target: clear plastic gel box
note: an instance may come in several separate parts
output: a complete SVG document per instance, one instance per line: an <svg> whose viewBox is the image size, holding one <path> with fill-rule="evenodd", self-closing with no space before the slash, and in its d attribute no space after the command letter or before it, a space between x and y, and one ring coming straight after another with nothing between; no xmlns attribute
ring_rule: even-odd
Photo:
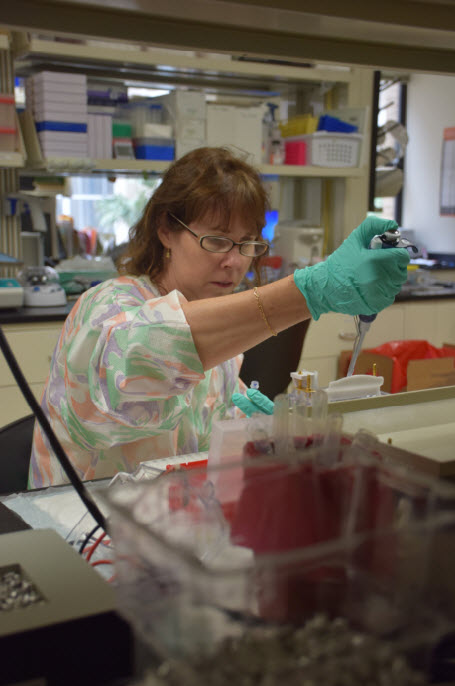
<svg viewBox="0 0 455 686"><path fill-rule="evenodd" d="M455 488L384 463L375 443L370 454L350 453L329 468L317 466L311 446L303 459L253 454L250 443L241 463L222 462L207 469L168 472L151 483L128 484L107 491L111 531L116 551L116 576L121 610L141 635L162 657L208 655L230 636L242 636L256 622L262 626L301 625L317 614L344 618L360 631L392 641L407 655L417 654L426 669L437 641L454 628L454 564L451 553L455 529ZM389 458L393 447L384 445ZM231 447L238 439L232 431Z"/></svg>

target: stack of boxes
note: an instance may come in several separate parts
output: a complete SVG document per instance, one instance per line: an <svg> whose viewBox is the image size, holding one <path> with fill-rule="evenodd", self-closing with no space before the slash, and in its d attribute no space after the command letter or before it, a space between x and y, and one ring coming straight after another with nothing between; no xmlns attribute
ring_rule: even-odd
<svg viewBox="0 0 455 686"><path fill-rule="evenodd" d="M134 158L134 153L132 141L132 125L130 119L128 104L123 102L118 104L113 115L112 133L113 139L113 154L114 158L119 158L130 159Z"/></svg>
<svg viewBox="0 0 455 686"><path fill-rule="evenodd" d="M77 158L86 158L88 154L87 115L87 80L85 75L44 71L31 76L26 82L26 91L27 107L32 110L36 128L42 152L44 158L62 157Z"/></svg>
<svg viewBox="0 0 455 686"><path fill-rule="evenodd" d="M104 91L88 90L87 94L88 112L87 127L88 139L88 156L92 159L111 159L113 142L112 134L113 124L113 117L115 109L116 101L112 99L110 91Z"/></svg>
<svg viewBox="0 0 455 686"><path fill-rule="evenodd" d="M163 123L163 107L161 103L152 102L148 101L133 101L129 103L129 111L132 128L134 152L137 159L150 159L168 161L172 161L175 156L174 140L172 136L172 126Z"/></svg>
<svg viewBox="0 0 455 686"><path fill-rule="evenodd" d="M112 116L103 114L96 114L88 113L87 127L88 139L87 144L88 156L92 159L108 159L112 158Z"/></svg>

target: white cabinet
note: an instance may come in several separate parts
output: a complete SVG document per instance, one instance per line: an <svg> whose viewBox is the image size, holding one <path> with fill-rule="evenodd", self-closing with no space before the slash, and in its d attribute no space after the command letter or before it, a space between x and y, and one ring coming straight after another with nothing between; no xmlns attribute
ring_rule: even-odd
<svg viewBox="0 0 455 686"><path fill-rule="evenodd" d="M455 345L455 300L450 300L439 305L437 309L437 320L438 346L447 343Z"/></svg>
<svg viewBox="0 0 455 686"><path fill-rule="evenodd" d="M455 299L442 300L412 301L394 304L379 314L366 335L364 343L364 348L371 348L392 340L407 340L416 339L425 340L439 348L443 343L455 343ZM353 317L334 313L329 313L321 317L317 322L311 321L304 343L299 367L310 371L317 370L319 374L319 382L322 387L337 378L338 359L341 351L352 350L355 336L355 325Z"/></svg>
<svg viewBox="0 0 455 686"><path fill-rule="evenodd" d="M446 301L436 300L419 303L410 303L405 312L405 329L407 333L406 337L410 339L423 339L427 340L434 345L440 346L444 343L451 343L455 344L455 300L451 299Z"/></svg>
<svg viewBox="0 0 455 686"><path fill-rule="evenodd" d="M64 322L47 322L43 323L11 324L2 326L3 331L24 375L36 398L40 400L44 383L48 374L53 352ZM0 427L31 413L31 409L25 400L12 374L2 355L0 361Z"/></svg>

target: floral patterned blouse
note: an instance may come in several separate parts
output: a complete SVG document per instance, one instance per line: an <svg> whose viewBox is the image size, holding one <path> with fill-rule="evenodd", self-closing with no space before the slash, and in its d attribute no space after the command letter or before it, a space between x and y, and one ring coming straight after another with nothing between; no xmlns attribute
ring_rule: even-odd
<svg viewBox="0 0 455 686"><path fill-rule="evenodd" d="M232 393L246 390L238 376L242 360L241 354L204 373L182 305L186 300L176 289L163 297L147 277L124 276L105 281L84 293L75 304L65 322L54 352L49 375L43 392L42 407L63 447L83 481L111 476L119 471L132 472L142 461L208 450L212 423L216 420L235 416L236 411L231 402ZM29 476L29 487L33 488L68 482L67 477L51 449L44 433L36 421Z"/></svg>

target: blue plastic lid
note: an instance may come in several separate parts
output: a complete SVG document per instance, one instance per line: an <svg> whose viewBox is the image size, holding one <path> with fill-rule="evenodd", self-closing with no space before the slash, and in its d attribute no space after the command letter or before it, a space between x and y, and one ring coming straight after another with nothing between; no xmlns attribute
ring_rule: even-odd
<svg viewBox="0 0 455 686"><path fill-rule="evenodd" d="M343 121L337 117L333 117L329 115L324 115L319 118L318 126L317 130L319 131L323 130L331 132L353 133L358 131L358 127Z"/></svg>

